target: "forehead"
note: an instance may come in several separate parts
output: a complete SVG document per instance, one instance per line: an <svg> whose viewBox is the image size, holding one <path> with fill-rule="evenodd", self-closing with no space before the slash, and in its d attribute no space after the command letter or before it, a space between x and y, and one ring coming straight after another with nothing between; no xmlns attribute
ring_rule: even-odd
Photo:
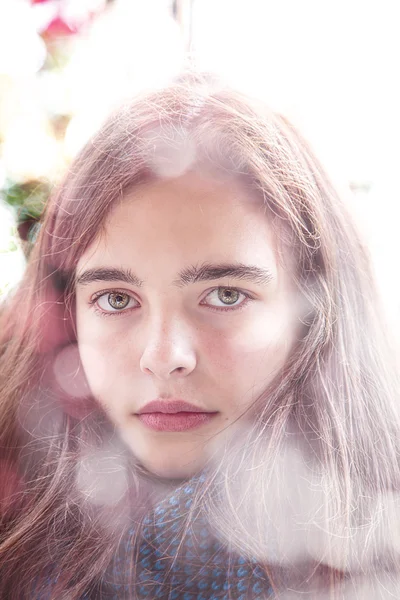
<svg viewBox="0 0 400 600"><path fill-rule="evenodd" d="M142 185L124 197L107 218L103 234L82 258L87 263L108 262L114 264L133 260L145 265L154 260L166 267L175 263L182 265L184 261L225 259L258 261L271 268L275 265L274 236L261 199L250 192L245 185L232 177L218 178L192 172L175 179L159 180Z"/></svg>

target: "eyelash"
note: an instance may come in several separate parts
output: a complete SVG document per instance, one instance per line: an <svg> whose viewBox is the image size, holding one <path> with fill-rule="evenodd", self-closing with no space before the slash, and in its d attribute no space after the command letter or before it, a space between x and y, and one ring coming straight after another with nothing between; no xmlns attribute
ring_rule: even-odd
<svg viewBox="0 0 400 600"><path fill-rule="evenodd" d="M98 293L89 301L89 305L92 306L95 313L102 317L111 317L120 316L127 313L130 309L124 309L107 312L104 311L95 306L97 302L102 296L119 293L133 297L128 294L120 290L114 289ZM255 299L250 294L234 287L220 286L215 288L208 293L206 297L213 292L220 289L227 289L232 291L236 291L245 296L245 300L240 304L234 307L223 307L207 306L212 310L218 312L230 312L240 310L245 307L248 303Z"/></svg>

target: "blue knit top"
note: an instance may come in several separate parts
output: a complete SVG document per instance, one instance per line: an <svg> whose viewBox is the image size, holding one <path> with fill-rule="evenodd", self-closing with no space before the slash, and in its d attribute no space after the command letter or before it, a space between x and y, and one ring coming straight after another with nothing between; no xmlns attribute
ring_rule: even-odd
<svg viewBox="0 0 400 600"><path fill-rule="evenodd" d="M82 596L80 600L92 600L96 598L111 600L129 599L168 600L265 600L273 596L273 591L267 576L256 560L248 559L230 550L212 534L205 515L200 512L182 536L182 528L186 522L185 516L192 506L195 484L190 482L181 486L155 507L144 520L140 540L134 552L134 539L137 537L133 527L128 531L121 542L118 554L112 562L102 581L101 593L88 591ZM50 600L52 583L57 578L53 576L48 581L48 592L37 592L32 595L33 600ZM134 584L129 584L126 574L130 570L134 571Z"/></svg>

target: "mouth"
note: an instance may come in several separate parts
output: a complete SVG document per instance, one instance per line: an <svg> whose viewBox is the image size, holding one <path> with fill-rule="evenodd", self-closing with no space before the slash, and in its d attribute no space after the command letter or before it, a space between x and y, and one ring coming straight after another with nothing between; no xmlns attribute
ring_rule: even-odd
<svg viewBox="0 0 400 600"><path fill-rule="evenodd" d="M182 400L175 399L171 400L163 400L157 399L150 402L137 412L136 416L144 426L155 431L174 432L181 432L197 428L211 421L218 413L218 411L206 411L199 407Z"/></svg>

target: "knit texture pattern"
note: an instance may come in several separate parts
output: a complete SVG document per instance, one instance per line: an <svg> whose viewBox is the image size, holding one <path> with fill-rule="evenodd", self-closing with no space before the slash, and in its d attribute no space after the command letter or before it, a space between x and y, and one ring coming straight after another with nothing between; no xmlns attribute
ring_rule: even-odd
<svg viewBox="0 0 400 600"><path fill-rule="evenodd" d="M144 519L139 543L135 546L136 532L133 527L128 531L121 542L118 553L103 578L100 589L89 591L82 596L81 600L105 599L110 600L133 599L190 600L265 600L273 596L273 590L265 573L255 561L239 555L229 549L212 535L210 527L204 514L198 512L187 526L186 514L191 510L196 484L189 482L179 488L156 506L150 514ZM37 600L50 600L51 596L42 594L32 596ZM134 577L129 581L129 575Z"/></svg>

